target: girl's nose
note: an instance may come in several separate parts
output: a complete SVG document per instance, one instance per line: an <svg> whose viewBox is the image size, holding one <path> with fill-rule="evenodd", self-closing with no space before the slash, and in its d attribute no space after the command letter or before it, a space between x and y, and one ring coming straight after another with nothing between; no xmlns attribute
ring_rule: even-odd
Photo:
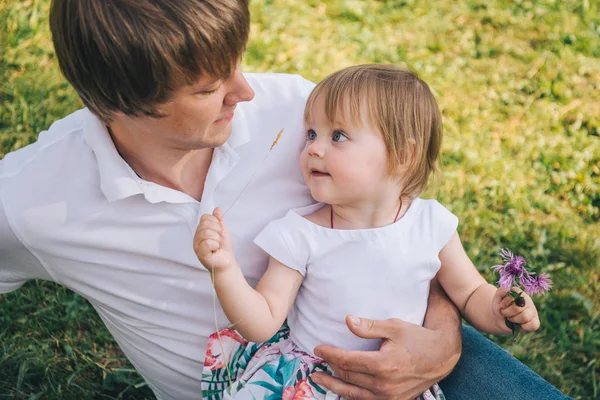
<svg viewBox="0 0 600 400"><path fill-rule="evenodd" d="M310 156L322 158L324 156L325 152L325 146L324 144L321 140L317 139L311 142L308 146L307 151Z"/></svg>

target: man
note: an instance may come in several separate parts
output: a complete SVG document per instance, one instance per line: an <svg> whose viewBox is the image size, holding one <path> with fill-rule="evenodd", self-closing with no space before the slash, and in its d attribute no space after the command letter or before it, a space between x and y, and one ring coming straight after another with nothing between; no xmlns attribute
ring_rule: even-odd
<svg viewBox="0 0 600 400"><path fill-rule="evenodd" d="M217 327L213 317L211 280L193 253L192 240L200 216L218 205L228 211L226 217L246 276L256 283L266 267L266 257L251 241L269 221L284 215L287 210L312 203L298 167L297 156L304 144L302 117L304 102L313 84L297 76L241 73L238 66L248 38L249 19L247 2L240 0L92 0L86 1L54 0L51 11L51 30L60 67L87 107L55 123L32 145L8 155L0 162L0 293L15 290L29 279L47 279L67 286L90 301L128 358L143 376L159 399L196 399L200 397L200 373L209 334L228 323L221 311L217 310ZM434 281L424 328L397 321L362 321L348 327L358 336L384 338L384 344L378 353L349 352L326 345L316 351L333 366L339 377L315 376L315 380L347 398L413 398L452 370L460 354L460 323L455 309ZM462 398L479 398L475 390L460 389L465 382L490 377L466 359L467 372L456 378L446 391ZM282 136L273 150L270 145L281 130ZM491 345L476 344L474 354ZM523 393L522 385L515 388L515 393Z"/></svg>

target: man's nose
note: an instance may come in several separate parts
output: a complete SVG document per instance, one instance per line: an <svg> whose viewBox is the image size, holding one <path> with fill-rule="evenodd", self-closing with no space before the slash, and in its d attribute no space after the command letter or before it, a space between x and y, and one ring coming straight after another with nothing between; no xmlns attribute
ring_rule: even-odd
<svg viewBox="0 0 600 400"><path fill-rule="evenodd" d="M229 79L227 83L229 87L229 91L226 95L224 99L224 104L233 106L239 102L249 101L253 99L255 94L253 90L248 83L239 68L237 68Z"/></svg>

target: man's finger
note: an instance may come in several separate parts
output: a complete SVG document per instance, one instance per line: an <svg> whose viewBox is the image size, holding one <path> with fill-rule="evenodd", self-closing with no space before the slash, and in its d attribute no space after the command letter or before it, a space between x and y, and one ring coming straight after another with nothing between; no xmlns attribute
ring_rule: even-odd
<svg viewBox="0 0 600 400"><path fill-rule="evenodd" d="M355 351L347 350L332 346L326 345L316 346L314 350L315 355L316 355L324 360L329 364L334 365L338 368L348 371L359 372L368 374L372 374L380 361L379 351Z"/></svg>
<svg viewBox="0 0 600 400"><path fill-rule="evenodd" d="M365 373L356 372L344 370L339 368L333 364L329 364L330 368L334 371L334 375L339 378L346 382L356 386L364 388L371 391L376 388L380 385L380 381L375 376Z"/></svg>
<svg viewBox="0 0 600 400"><path fill-rule="evenodd" d="M377 399L374 393L366 389L350 384L328 374L320 372L315 372L311 377L314 382L332 391L345 399L352 400L364 400Z"/></svg>
<svg viewBox="0 0 600 400"><path fill-rule="evenodd" d="M411 325L415 325L408 322L393 318L384 320L372 320L349 315L346 318L347 325L352 332L360 338L375 339L379 338L384 339L394 339L403 328L404 326Z"/></svg>

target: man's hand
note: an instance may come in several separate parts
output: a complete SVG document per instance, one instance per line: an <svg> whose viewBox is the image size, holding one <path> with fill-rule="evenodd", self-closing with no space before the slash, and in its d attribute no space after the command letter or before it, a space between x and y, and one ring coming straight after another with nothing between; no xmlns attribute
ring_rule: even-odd
<svg viewBox="0 0 600 400"><path fill-rule="evenodd" d="M350 351L327 345L315 347L315 354L324 359L341 379L322 373L315 373L312 380L347 399L413 399L427 390L442 377L438 372L440 363L445 364L452 362L452 366L458 361L458 357L452 361L446 359L440 360L438 356L438 347L441 342L439 332L397 319L381 320L377 321L348 316L346 320L349 329L358 336L364 338L383 338L380 351Z"/></svg>
<svg viewBox="0 0 600 400"><path fill-rule="evenodd" d="M459 360L461 348L460 321L457 310L444 293L436 278L431 283L431 287L424 327L396 319L376 321L358 318L355 324L354 317L346 317L346 323L352 332L361 338L383 338L380 351L350 351L330 346L318 346L315 350L315 354L324 359L341 379L336 378L324 373L315 373L313 377L314 381L347 399L414 399L449 374Z"/></svg>

